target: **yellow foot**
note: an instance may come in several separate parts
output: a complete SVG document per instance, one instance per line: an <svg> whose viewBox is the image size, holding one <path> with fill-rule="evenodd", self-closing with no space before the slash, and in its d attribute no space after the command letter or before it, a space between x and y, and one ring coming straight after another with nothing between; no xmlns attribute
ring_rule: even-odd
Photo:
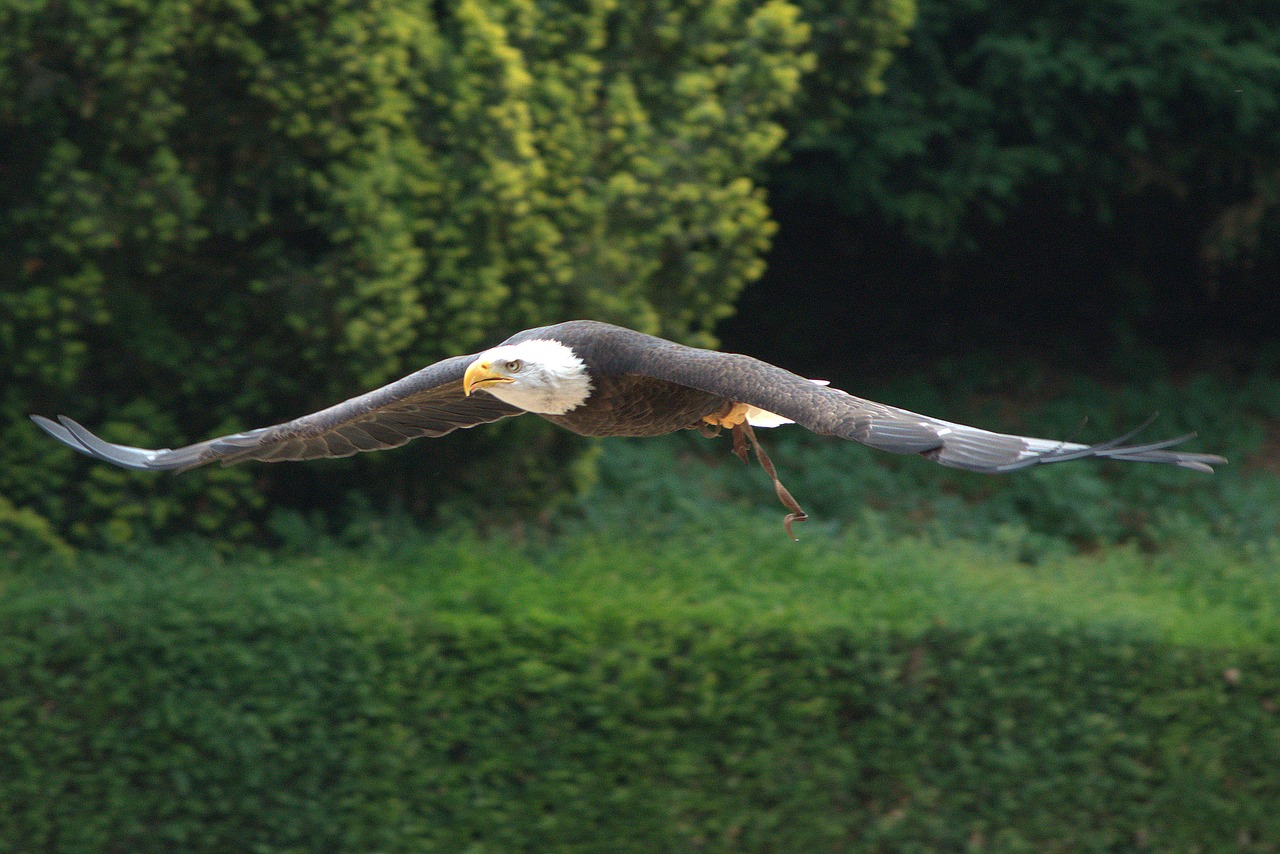
<svg viewBox="0 0 1280 854"><path fill-rule="evenodd" d="M703 421L713 426L731 429L746 422L749 412L753 408L743 403L734 403L727 411L721 414L704 416Z"/></svg>

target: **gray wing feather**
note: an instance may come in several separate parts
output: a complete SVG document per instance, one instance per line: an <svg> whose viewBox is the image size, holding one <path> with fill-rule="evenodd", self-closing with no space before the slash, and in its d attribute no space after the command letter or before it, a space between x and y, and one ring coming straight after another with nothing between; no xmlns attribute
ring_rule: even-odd
<svg viewBox="0 0 1280 854"><path fill-rule="evenodd" d="M1141 445L1126 445L1139 431L1102 443L1092 445L998 433L938 419L850 395L837 389L818 385L790 372L748 356L691 348L647 336L625 339L613 357L615 368L687 385L788 418L816 433L837 436L889 452L920 455L946 466L985 473L1002 473L1037 465L1094 457L1129 461L1168 464L1209 473L1212 465L1228 462L1219 455L1166 450L1195 436L1191 434Z"/></svg>
<svg viewBox="0 0 1280 854"><path fill-rule="evenodd" d="M217 461L225 465L246 460L286 461L349 456L359 452L393 448L419 437L435 437L521 413L520 409L504 403L487 394L464 396L461 379L474 354L444 360L378 389L323 410L284 423L219 437L176 449L149 450L105 442L67 416L59 416L57 421L33 414L32 420L53 438L86 455L126 468L146 470L184 470Z"/></svg>

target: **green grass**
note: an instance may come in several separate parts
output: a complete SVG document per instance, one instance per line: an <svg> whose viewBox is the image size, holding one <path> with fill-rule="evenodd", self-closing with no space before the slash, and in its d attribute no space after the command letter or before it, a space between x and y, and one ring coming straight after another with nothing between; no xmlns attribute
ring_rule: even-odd
<svg viewBox="0 0 1280 854"><path fill-rule="evenodd" d="M1028 532L1008 526L983 542L904 535L884 530L874 513L852 523L798 526L801 542L787 540L774 509L705 506L681 529L667 520L623 530L578 522L571 531L531 537L525 529L483 536L467 528L428 534L386 519L367 523L361 547L344 546L316 534L287 553L247 552L225 557L195 544L165 549L142 549L129 556L84 556L78 569L37 573L9 572L0 584L6 598L27 590L84 590L104 582L138 588L129 594L146 598L159 589L192 582L192 578L229 579L248 573L333 587L374 609L596 615L681 613L708 620L723 615L737 623L863 628L911 634L933 625L972 630L1017 623L1063 630L1116 631L1147 640L1207 647L1250 647L1280 642L1280 562L1272 549L1231 547L1207 536L1190 537L1174 547L1148 555L1134 543L1083 553L1059 549L1026 562Z"/></svg>
<svg viewBox="0 0 1280 854"><path fill-rule="evenodd" d="M506 611L610 609L630 613L682 611L691 614L732 613L736 621L812 626L868 627L909 634L933 625L979 630L995 623L1021 622L1064 629L1124 626L1127 632L1146 639L1208 647L1264 645L1280 642L1280 570L1273 554L1243 555L1207 542L1152 557L1129 545L1093 554L1064 554L1031 566L1017 560L1013 550L889 537L865 528L815 530L798 543L785 539L776 520L757 515L736 521L726 514L715 531L695 530L657 540L608 532L580 532L541 548L518 548L461 535L455 543L444 537L427 541L390 560L351 557L333 563L356 583L378 583L423 607L456 608L483 600ZM430 567L450 567L444 577Z"/></svg>

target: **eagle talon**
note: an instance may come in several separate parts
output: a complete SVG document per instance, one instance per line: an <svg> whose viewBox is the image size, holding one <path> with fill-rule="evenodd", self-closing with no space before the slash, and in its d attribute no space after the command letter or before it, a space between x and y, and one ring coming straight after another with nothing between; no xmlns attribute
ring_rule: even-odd
<svg viewBox="0 0 1280 854"><path fill-rule="evenodd" d="M789 513L784 519L784 528L793 541L798 542L798 537L795 536L792 530L792 524L796 522L803 522L808 520L808 514L802 511L798 513Z"/></svg>
<svg viewBox="0 0 1280 854"><path fill-rule="evenodd" d="M771 460L757 439L750 424L745 422L733 428L734 453L746 462L748 443L755 453L758 462L772 480L776 495L780 501L789 512L784 519L784 528L793 541L799 542L792 530L792 523L807 520L808 516L791 494L781 482Z"/></svg>
<svg viewBox="0 0 1280 854"><path fill-rule="evenodd" d="M734 428L732 432L733 445L732 452L744 463L748 463L749 446L743 431L740 426Z"/></svg>

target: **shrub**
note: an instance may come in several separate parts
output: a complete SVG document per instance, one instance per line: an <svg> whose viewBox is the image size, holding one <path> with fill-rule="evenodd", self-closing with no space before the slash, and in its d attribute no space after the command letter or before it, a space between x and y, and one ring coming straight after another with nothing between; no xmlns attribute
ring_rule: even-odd
<svg viewBox="0 0 1280 854"><path fill-rule="evenodd" d="M797 591L765 581L743 606L725 595L753 575L731 565L678 581L663 568L680 549L612 548L614 580L581 585L573 562L533 565L523 551L456 536L375 566L307 559L285 569L143 553L130 564L95 562L75 572L6 579L0 605L0 844L12 851L554 850L558 849L766 851L989 847L1008 850L1149 848L1179 850L1280 843L1280 727L1275 726L1280 667L1273 643L1237 648L1177 645L1095 620L1067 629L1025 611L982 610L1001 601L995 593L956 610L944 624L862 622L811 596L788 613ZM896 569L883 557L842 559L843 597L884 590ZM802 557L777 565L767 552L758 574L810 577ZM700 578L720 589L671 588ZM805 608L829 614L823 621L800 620ZM592 561L590 542L571 546Z"/></svg>
<svg viewBox="0 0 1280 854"><path fill-rule="evenodd" d="M783 139L774 115L791 103L806 65L806 28L788 2L573 4L514 1L436 5L400 0L298 0L267 4L194 4L163 0L109 4L71 0L0 5L0 146L3 157L0 292L0 491L84 541L116 542L179 526L244 537L264 496L324 495L374 480L409 504L414 470L396 480L390 462L330 466L313 475L277 469L207 475L175 482L86 469L33 434L27 412L70 411L114 440L171 446L312 411L443 356L472 350L527 326L585 315L704 343L744 283L759 275L772 228L756 174ZM505 473L547 478L578 445L537 443ZM435 474L460 467L462 455L423 464Z"/></svg>

